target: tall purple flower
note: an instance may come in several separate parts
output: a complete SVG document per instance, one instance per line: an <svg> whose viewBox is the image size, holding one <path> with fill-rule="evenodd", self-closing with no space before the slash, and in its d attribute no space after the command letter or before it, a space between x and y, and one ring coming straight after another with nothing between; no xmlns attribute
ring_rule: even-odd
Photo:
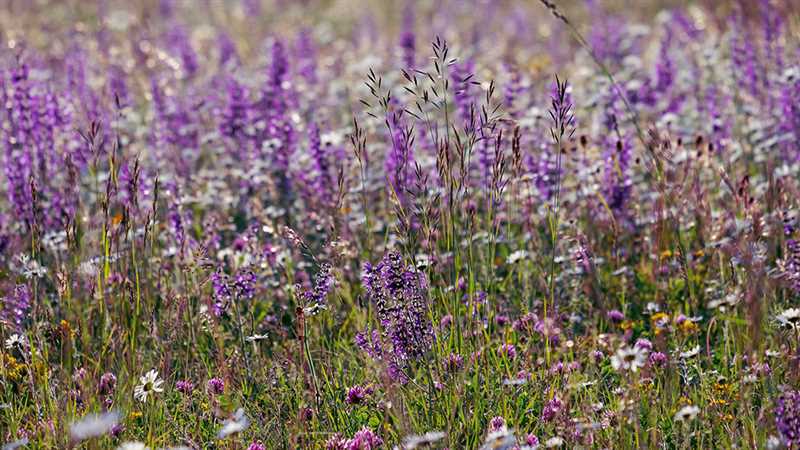
<svg viewBox="0 0 800 450"><path fill-rule="evenodd" d="M335 279L331 273L331 267L327 264L322 264L319 271L316 275L315 283L312 289L304 291L302 295L305 304L309 306L324 306L327 302L327 298L333 287Z"/></svg>
<svg viewBox="0 0 800 450"><path fill-rule="evenodd" d="M312 32L310 29L304 28L298 34L296 45L296 50L298 61L298 72L309 84L313 84L317 82L317 60L316 55L317 51Z"/></svg>
<svg viewBox="0 0 800 450"><path fill-rule="evenodd" d="M33 198L29 179L33 174L34 166L33 156L30 148L34 146L32 137L34 129L33 102L33 96L28 79L29 69L27 65L23 63L14 68L10 72L8 91L3 89L5 110L4 114L9 128L4 129L4 164L5 174L8 182L7 194L18 220L29 223L33 222Z"/></svg>
<svg viewBox="0 0 800 450"><path fill-rule="evenodd" d="M632 150L632 144L629 138L621 140L606 139L605 167L604 182L605 197L609 207L617 216L624 216L626 204L631 194L632 182L629 172Z"/></svg>
<svg viewBox="0 0 800 450"><path fill-rule="evenodd" d="M231 77L225 83L227 93L224 106L219 113L219 128L221 135L230 140L229 143L234 151L237 152L240 158L246 158L248 145L245 129L248 123L248 111L250 106L247 99L247 95L243 86L235 78Z"/></svg>
<svg viewBox="0 0 800 450"><path fill-rule="evenodd" d="M779 263L780 275L796 293L800 294L800 242L794 239L787 239L786 244L786 253L784 258Z"/></svg>
<svg viewBox="0 0 800 450"><path fill-rule="evenodd" d="M412 144L413 139L411 135L412 129L406 126L403 120L397 114L393 114L389 121L392 126L392 144L386 155L385 164L385 173L394 192L401 201L404 201L406 192L411 182L411 176L414 158Z"/></svg>
<svg viewBox="0 0 800 450"><path fill-rule="evenodd" d="M415 20L413 8L413 2L408 2L404 8L402 20L402 31L400 37L400 47L402 54L402 60L405 67L411 69L415 68L416 48L416 42L414 30L414 22Z"/></svg>
<svg viewBox="0 0 800 450"><path fill-rule="evenodd" d="M756 51L754 47L754 36L750 32L743 14L740 12L734 16L733 20L736 24L731 34L730 51L731 55L732 72L737 81L739 87L749 93L751 97L757 98L759 94L759 88L760 78L757 64Z"/></svg>
<svg viewBox="0 0 800 450"><path fill-rule="evenodd" d="M19 331L23 328L24 323L28 317L31 306L31 293L27 285L19 284L14 287L13 291L2 299L2 308L0 308L0 320L12 328Z"/></svg>
<svg viewBox="0 0 800 450"><path fill-rule="evenodd" d="M224 32L220 32L217 36L217 44L219 64L222 67L232 64L236 65L239 61L239 57L236 45L230 36L230 35Z"/></svg>
<svg viewBox="0 0 800 450"><path fill-rule="evenodd" d="M251 270L241 269L233 276L226 275L219 267L211 276L214 304L214 313L218 316L222 315L228 307L234 301L242 301L252 299L255 294L257 277Z"/></svg>
<svg viewBox="0 0 800 450"><path fill-rule="evenodd" d="M777 429L787 445L791 447L796 445L800 445L800 391L792 390L787 390L777 398L774 410Z"/></svg>
<svg viewBox="0 0 800 450"><path fill-rule="evenodd" d="M166 37L167 42L181 62L181 67L185 75L192 77L199 68L198 58L196 53L192 47L191 42L188 35L183 27L172 25L169 30Z"/></svg>
<svg viewBox="0 0 800 450"><path fill-rule="evenodd" d="M409 361L421 358L432 346L433 331L428 316L427 286L423 274L411 267L405 265L400 254L389 251L376 266L365 264L362 279L367 298L375 305L385 343L389 347L385 353L391 357L390 369L399 372L408 365Z"/></svg>
<svg viewBox="0 0 800 450"><path fill-rule="evenodd" d="M319 197L323 204L328 204L333 194L334 182L330 172L330 166L328 150L321 142L319 127L313 122L309 128L309 146L314 172L311 184L315 196Z"/></svg>

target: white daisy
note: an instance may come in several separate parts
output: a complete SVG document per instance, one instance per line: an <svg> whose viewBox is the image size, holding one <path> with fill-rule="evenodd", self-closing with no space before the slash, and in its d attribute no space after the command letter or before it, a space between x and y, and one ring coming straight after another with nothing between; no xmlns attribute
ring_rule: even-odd
<svg viewBox="0 0 800 450"><path fill-rule="evenodd" d="M648 350L645 348L635 346L633 347L622 347L618 349L611 359L612 367L616 370L630 370L635 372L646 364L647 360Z"/></svg>
<svg viewBox="0 0 800 450"><path fill-rule="evenodd" d="M682 359L688 359L698 355L700 352L700 346L698 345L686 351L682 352L679 353L679 357Z"/></svg>
<svg viewBox="0 0 800 450"><path fill-rule="evenodd" d="M75 441L82 441L91 438L101 436L109 432L119 422L119 413L115 411L97 415L95 414L88 415L81 419L70 424L70 436Z"/></svg>
<svg viewBox="0 0 800 450"><path fill-rule="evenodd" d="M248 342L255 342L269 339L269 336L265 334L263 335L259 334L255 334L247 337L244 339Z"/></svg>
<svg viewBox="0 0 800 450"><path fill-rule="evenodd" d="M154 369L146 373L144 376L140 377L140 384L135 387L134 392L134 398L142 402L146 402L148 397L152 394L163 392L163 388L160 386L165 382L158 377L158 372Z"/></svg>
<svg viewBox="0 0 800 450"><path fill-rule="evenodd" d="M305 316L313 316L327 309L327 306L323 304L317 303L316 303L312 305L304 308L303 311Z"/></svg>
<svg viewBox="0 0 800 450"><path fill-rule="evenodd" d="M523 250L517 250L509 255L507 258L507 264L512 265L523 259L527 258L529 254L527 251Z"/></svg>
<svg viewBox="0 0 800 450"><path fill-rule="evenodd" d="M782 327L794 329L796 330L800 325L800 308L790 308L785 310L776 316L776 320Z"/></svg>
<svg viewBox="0 0 800 450"><path fill-rule="evenodd" d="M699 407L693 405L689 405L682 408L675 414L674 419L676 421L688 422L696 418L700 410Z"/></svg>
<svg viewBox="0 0 800 450"><path fill-rule="evenodd" d="M27 344L25 336L18 334L13 334L5 340L5 348L9 350L16 348L24 348Z"/></svg>

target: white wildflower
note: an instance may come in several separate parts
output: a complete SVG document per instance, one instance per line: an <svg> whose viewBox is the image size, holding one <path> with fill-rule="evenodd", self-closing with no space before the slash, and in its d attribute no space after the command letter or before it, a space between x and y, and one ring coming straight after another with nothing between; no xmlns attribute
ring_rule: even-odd
<svg viewBox="0 0 800 450"><path fill-rule="evenodd" d="M26 347L27 343L25 336L18 334L13 334L8 338L6 339L4 344L6 349L11 350L18 348L22 349Z"/></svg>
<svg viewBox="0 0 800 450"><path fill-rule="evenodd" d="M789 328L795 330L800 326L800 308L790 308L783 311L776 316L776 320L782 327Z"/></svg>
<svg viewBox="0 0 800 450"><path fill-rule="evenodd" d="M682 352L679 353L679 357L682 359L688 359L698 355L700 351L700 346L698 345L686 351Z"/></svg>
<svg viewBox="0 0 800 450"><path fill-rule="evenodd" d="M119 422L119 414L116 410L102 414L90 414L79 420L74 422L70 426L70 436L75 441L81 441L106 434Z"/></svg>
<svg viewBox="0 0 800 450"><path fill-rule="evenodd" d="M163 388L160 386L165 382L158 377L158 372L154 369L146 373L144 376L140 377L140 384L135 387L134 392L134 398L142 402L146 402L148 397L157 393L163 392Z"/></svg>
<svg viewBox="0 0 800 450"><path fill-rule="evenodd" d="M633 347L623 347L617 350L611 359L612 367L616 370L630 370L634 372L637 372L639 368L644 367L647 361L648 349L635 346Z"/></svg>
<svg viewBox="0 0 800 450"><path fill-rule="evenodd" d="M224 421L223 425L218 434L218 439L223 439L230 435L243 431L248 427L250 423L243 408L239 408L234 414L232 418Z"/></svg>
<svg viewBox="0 0 800 450"><path fill-rule="evenodd" d="M699 407L693 405L689 405L682 408L675 414L674 419L676 421L688 422L696 418L700 410Z"/></svg>

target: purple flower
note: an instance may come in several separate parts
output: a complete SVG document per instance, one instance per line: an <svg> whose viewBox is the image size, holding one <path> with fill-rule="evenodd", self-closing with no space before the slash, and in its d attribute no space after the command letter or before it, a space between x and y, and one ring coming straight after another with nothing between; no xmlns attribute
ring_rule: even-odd
<svg viewBox="0 0 800 450"><path fill-rule="evenodd" d="M412 8L412 3L408 2L403 12L402 25L402 32L400 38L400 47L402 51L403 64L406 68L411 69L415 68L415 50L416 46L414 30L414 12Z"/></svg>
<svg viewBox="0 0 800 450"><path fill-rule="evenodd" d="M21 284L17 284L11 294L2 298L2 306L0 306L0 322L6 323L18 331L22 330L24 324L28 317L28 314L31 307L31 294L27 285Z"/></svg>
<svg viewBox="0 0 800 450"><path fill-rule="evenodd" d="M458 354L454 353L450 353L445 359L443 364L446 369L452 372L456 372L462 369L464 364L464 360L462 356Z"/></svg>
<svg viewBox="0 0 800 450"><path fill-rule="evenodd" d="M116 386L117 380L114 374L110 372L106 372L101 376L100 381L98 387L99 394L108 395L114 392Z"/></svg>
<svg viewBox="0 0 800 450"><path fill-rule="evenodd" d="M349 388L346 396L345 401L348 404L354 405L361 404L365 401L366 397L372 393L372 388L365 388L357 385Z"/></svg>
<svg viewBox="0 0 800 450"><path fill-rule="evenodd" d="M623 313L620 311L615 309L607 312L606 316L607 316L608 320L614 323L619 323L623 321L625 317Z"/></svg>
<svg viewBox="0 0 800 450"><path fill-rule="evenodd" d="M779 263L779 273L781 278L798 294L800 294L800 242L794 239L786 239L786 255Z"/></svg>
<svg viewBox="0 0 800 450"><path fill-rule="evenodd" d="M495 316L495 322L497 326L502 328L510 322L510 319L505 315L500 314L500 315Z"/></svg>
<svg viewBox="0 0 800 450"><path fill-rule="evenodd" d="M427 286L424 275L410 266L406 266L398 253L389 252L375 267L367 263L364 268L362 279L367 298L375 305L383 334L385 345L390 345L390 350L384 353L391 355L393 365L400 373L409 361L419 359L432 345L433 331L428 316L428 307ZM361 341L366 342L362 335Z"/></svg>
<svg viewBox="0 0 800 450"><path fill-rule="evenodd" d="M538 322L538 317L533 313L528 313L513 322L512 327L516 332L525 335L529 335L533 333Z"/></svg>
<svg viewBox="0 0 800 450"><path fill-rule="evenodd" d="M785 391L777 398L774 410L777 429L787 445L790 446L800 445L800 391L792 390Z"/></svg>
<svg viewBox="0 0 800 450"><path fill-rule="evenodd" d="M517 353L516 349L514 345L506 343L501 345L498 349L498 354L505 357L509 359L513 359L516 357Z"/></svg>
<svg viewBox="0 0 800 450"><path fill-rule="evenodd" d="M207 386L208 392L214 395L219 395L223 393L225 385L224 381L220 378L213 378L208 381Z"/></svg>
<svg viewBox="0 0 800 450"><path fill-rule="evenodd" d="M649 355L649 361L652 366L658 367L662 367L666 364L668 359L666 354L659 352L654 352Z"/></svg>
<svg viewBox="0 0 800 450"><path fill-rule="evenodd" d="M650 351L652 350L653 346L650 340L643 338L638 338L635 344L635 347L641 349L645 350Z"/></svg>
<svg viewBox="0 0 800 450"><path fill-rule="evenodd" d="M546 403L542 411L541 418L541 422L550 422L561 412L563 405L562 401L557 397L555 397Z"/></svg>
<svg viewBox="0 0 800 450"><path fill-rule="evenodd" d="M502 429L506 427L506 423L505 419L501 416L495 416L497 417L493 417L490 421L490 429L492 432L501 430Z"/></svg>
<svg viewBox="0 0 800 450"><path fill-rule="evenodd" d="M241 269L232 277L226 274L219 268L211 275L214 302L214 311L215 315L220 316L227 308L232 301L244 300L248 300L252 299L255 293L255 287L257 280L256 275L250 270Z"/></svg>
<svg viewBox="0 0 800 450"><path fill-rule="evenodd" d="M345 446L347 441L340 433L336 433L327 440L325 444L325 450L345 450Z"/></svg>
<svg viewBox="0 0 800 450"><path fill-rule="evenodd" d="M247 450L266 450L266 448L260 441L258 442L253 442L249 445Z"/></svg>
<svg viewBox="0 0 800 450"><path fill-rule="evenodd" d="M347 442L345 448L348 450L371 450L379 448L383 445L383 440L369 428L364 427L354 435L354 437Z"/></svg>
<svg viewBox="0 0 800 450"><path fill-rule="evenodd" d="M333 287L335 279L331 273L331 267L327 264L322 264L319 271L316 276L315 284L312 290L307 290L302 294L305 304L310 306L317 305L321 306L327 304L327 298Z"/></svg>
<svg viewBox="0 0 800 450"><path fill-rule="evenodd" d="M118 423L111 428L110 433L114 438L119 438L121 434L125 431L125 427L124 424Z"/></svg>
<svg viewBox="0 0 800 450"><path fill-rule="evenodd" d="M441 330L445 330L449 328L453 321L453 316L450 314L446 314L448 315L443 316L440 320L439 326Z"/></svg>
<svg viewBox="0 0 800 450"><path fill-rule="evenodd" d="M176 383L176 389L180 392L186 395L190 395L193 391L194 387L193 383L189 380L181 380Z"/></svg>

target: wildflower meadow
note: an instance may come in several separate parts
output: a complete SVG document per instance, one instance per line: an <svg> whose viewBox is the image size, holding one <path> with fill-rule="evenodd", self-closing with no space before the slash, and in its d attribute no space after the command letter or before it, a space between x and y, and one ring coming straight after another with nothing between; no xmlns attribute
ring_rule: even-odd
<svg viewBox="0 0 800 450"><path fill-rule="evenodd" d="M0 449L323 449L328 450L601 448L605 449L800 448L800 2L791 0L1 0L0 5Z"/></svg>

